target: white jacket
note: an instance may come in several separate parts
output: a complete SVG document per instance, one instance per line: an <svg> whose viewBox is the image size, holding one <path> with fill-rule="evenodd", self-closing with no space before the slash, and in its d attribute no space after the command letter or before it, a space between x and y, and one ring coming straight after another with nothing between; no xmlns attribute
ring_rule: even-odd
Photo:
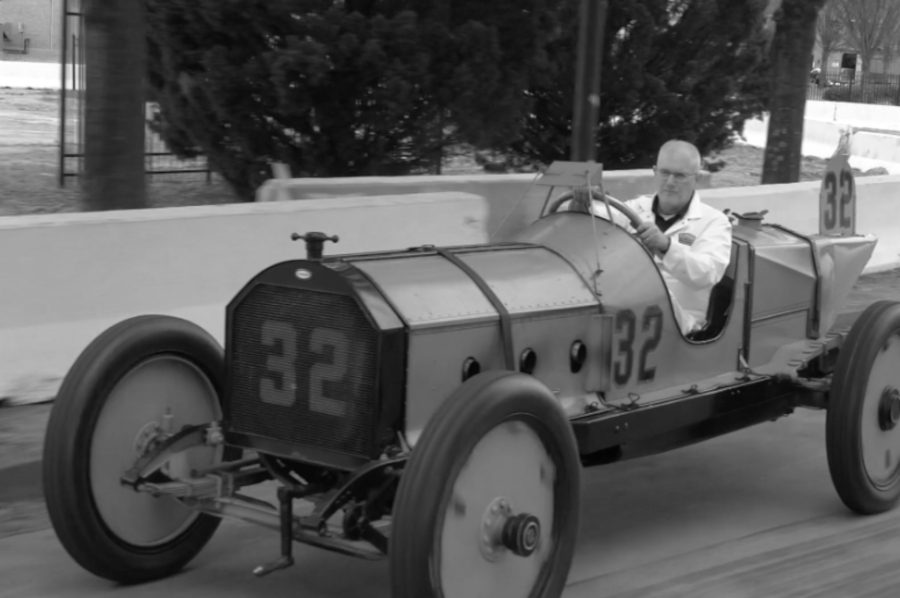
<svg viewBox="0 0 900 598"><path fill-rule="evenodd" d="M732 226L728 217L717 209L702 203L696 190L688 209L683 218L671 226L665 233L671 240L670 246L664 257L654 256L671 296L676 318L684 335L699 329L706 323L706 316L711 290L723 276L730 260L732 236ZM655 223L655 216L652 210L654 196L646 195L624 202L630 207L645 221ZM615 221L631 230L630 221L613 208L612 212ZM607 212L603 203L595 201L594 212L599 216L605 216Z"/></svg>

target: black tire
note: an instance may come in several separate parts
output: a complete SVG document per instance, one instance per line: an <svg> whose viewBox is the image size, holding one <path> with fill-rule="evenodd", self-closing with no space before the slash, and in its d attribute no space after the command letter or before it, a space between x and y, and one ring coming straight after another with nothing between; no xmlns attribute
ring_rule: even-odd
<svg viewBox="0 0 900 598"><path fill-rule="evenodd" d="M401 480L394 507L389 553L393 598L469 598L462 594L546 598L558 597L564 588L573 557L577 533L581 468L573 431L562 409L550 391L534 378L520 373L489 371L470 378L432 415L410 457ZM529 556L517 556L504 547L497 548L498 560L485 557L480 536L489 508L498 500L467 500L469 496L460 496L456 485L473 467L469 459L483 440L508 427L516 439L526 429L523 441L536 438L555 473L550 484L547 480L545 463L528 460L526 451L518 451L518 445L500 443L509 454L523 455L525 465L537 472L540 482L552 496L552 521L541 520L540 549ZM478 585L478 592L448 588L442 578L441 548L448 525L466 535L459 546L478 565L465 573L473 578L483 571L494 583L501 579L502 591ZM513 580L503 577L508 561L502 559L537 559L520 566L534 569L534 582L524 579L528 589L516 589ZM509 497L510 504L527 504L532 497L520 494ZM501 466L495 472L503 474L502 461L478 462L482 467ZM463 521L457 528L454 521L447 522L448 508ZM524 561L510 561L513 568ZM496 496L493 491L485 490L487 496ZM482 580L464 582L481 584Z"/></svg>
<svg viewBox="0 0 900 598"><path fill-rule="evenodd" d="M154 315L129 318L106 330L87 346L67 373L51 411L44 444L43 483L46 503L54 530L67 552L85 569L101 577L123 583L136 583L164 577L177 572L203 548L219 525L221 519L192 511L171 497L155 498L118 485L122 470L91 465L100 462L125 461L132 464L137 455L134 443L105 441L120 431L122 438L134 438L140 431L138 414L133 422L121 414L172 409L177 426L205 422L180 419L198 419L198 413L221 412L220 401L224 377L224 353L216 340L198 326L178 318ZM160 397L164 393L140 392L143 379L157 381L175 396ZM201 448L203 463L221 460L223 449ZM153 524L160 522L174 526L171 534L154 539ZM190 392L199 388L213 405L200 404ZM122 525L135 527L139 542L118 530ZM108 515L118 507L122 517ZM151 396L152 401L143 400L143 393ZM124 457L106 457L120 452ZM163 377L154 372L173 373ZM97 433L105 434L96 440Z"/></svg>
<svg viewBox="0 0 900 598"><path fill-rule="evenodd" d="M900 302L880 301L869 306L854 324L840 352L833 376L826 420L826 446L830 474L837 493L848 508L860 514L881 513L894 507L900 498L900 426L885 424L890 429L883 429L879 410L884 402L896 402L900 399L884 398L886 393L900 388Z"/></svg>

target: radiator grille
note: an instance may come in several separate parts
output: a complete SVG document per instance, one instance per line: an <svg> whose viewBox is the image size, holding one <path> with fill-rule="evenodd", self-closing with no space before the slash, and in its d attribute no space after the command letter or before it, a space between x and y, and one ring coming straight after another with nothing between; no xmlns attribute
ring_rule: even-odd
<svg viewBox="0 0 900 598"><path fill-rule="evenodd" d="M371 458L378 415L378 399L376 389L377 334L353 298L338 294L260 284L252 290L232 312L230 354L228 410L231 430L260 436L296 445L308 446Z"/></svg>

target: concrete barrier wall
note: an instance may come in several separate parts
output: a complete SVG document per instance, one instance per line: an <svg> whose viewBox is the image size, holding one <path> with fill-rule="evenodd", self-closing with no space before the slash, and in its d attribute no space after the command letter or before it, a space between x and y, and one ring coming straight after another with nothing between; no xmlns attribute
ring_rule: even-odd
<svg viewBox="0 0 900 598"><path fill-rule="evenodd" d="M804 123L804 142L809 142L818 143L832 149L832 153L836 149L842 133L847 130L847 126L839 122L814 120L807 119Z"/></svg>
<svg viewBox="0 0 900 598"><path fill-rule="evenodd" d="M803 155L828 158L836 148L842 132L849 129L852 133L850 151L850 165L864 171L878 167L885 168L889 174L900 174L900 106L876 105L844 102L806 101L804 126ZM749 120L744 124L744 138L749 144L765 148L767 139L768 115L761 118Z"/></svg>
<svg viewBox="0 0 900 598"><path fill-rule="evenodd" d="M830 156L837 147L842 132L853 129L850 125L836 121L806 118L804 122L804 128L803 151L804 155ZM748 140L753 145L765 146L768 129L768 115L760 119L749 120L745 124L745 134L753 138ZM859 156L858 152L861 146L857 143L855 152L852 138L851 143L851 152L853 156ZM878 158L873 153L869 152L868 158ZM858 135L861 133L855 133L854 138Z"/></svg>
<svg viewBox="0 0 900 598"><path fill-rule="evenodd" d="M0 60L0 87L59 89L61 78L61 64L51 62L47 63L41 62ZM72 79L71 68L67 68L69 81Z"/></svg>
<svg viewBox="0 0 900 598"><path fill-rule="evenodd" d="M804 140L811 140L835 147L841 131L849 129L852 133L851 142L851 154L866 159L900 164L900 106L878 105L842 102L807 101L804 129Z"/></svg>
<svg viewBox="0 0 900 598"><path fill-rule="evenodd" d="M859 131L853 134L851 148L853 153L861 157L888 161L900 164L900 131L896 134L869 132L865 131Z"/></svg>
<svg viewBox="0 0 900 598"><path fill-rule="evenodd" d="M854 126L900 131L900 107L896 106L845 102L823 101L810 100L806 102L805 118L815 120L837 122Z"/></svg>
<svg viewBox="0 0 900 598"><path fill-rule="evenodd" d="M874 168L884 168L889 174L900 175L900 132L874 132L858 129L848 123L830 120L816 120L807 118L804 122L804 136L802 148L803 155L824 158L830 157L837 147L841 134L848 129L851 133L850 152L850 165L864 172ZM745 141L751 145L763 148L767 142L768 116L758 119L746 120L743 133ZM900 120L900 111L896 117Z"/></svg>
<svg viewBox="0 0 900 598"><path fill-rule="evenodd" d="M529 200L530 179L516 175L505 181L501 177L467 183L472 190L483 184L484 196L458 192L383 194L383 190L399 186L393 178L369 182L368 191L381 194L370 197L344 197L340 185L324 181L310 182L304 192L319 191L329 198L321 199L97 213L0 217L0 289L0 397L11 396L25 400L52 397L62 376L85 345L106 327L126 317L147 313L164 313L184 317L201 325L222 340L225 304L253 274L276 262L305 255L303 245L289 241L290 233L318 230L342 236L338 246L326 245L327 254L401 248L422 244L453 245L485 242L511 203L542 201L544 192ZM811 234L817 231L819 182L703 190L704 200L717 207L742 212L769 209L768 220ZM900 175L857 178L859 200L858 231L876 234L880 240L867 270L890 268L900 263L900 239L895 236L893 215L900 196ZM504 222L500 229L510 235L526 224L525 216Z"/></svg>
<svg viewBox="0 0 900 598"><path fill-rule="evenodd" d="M736 212L744 212L768 210L765 221L777 223L805 234L818 234L819 192L822 184L817 181L790 184L710 189L703 192L704 201L722 210L729 209ZM897 234L897 220L892 216L900 211L900 175L856 177L857 197L857 232L876 235L878 243L865 271L871 272L893 268L900 265L900 238Z"/></svg>
<svg viewBox="0 0 900 598"><path fill-rule="evenodd" d="M533 174L472 174L468 175L445 175L382 177L353 177L322 179L310 178L272 179L264 183L257 191L256 198L258 202L317 199L321 198L372 195L397 195L411 193L450 191L470 193L490 198L486 232L489 239L504 239L535 219L539 215L550 188L534 186L537 176ZM605 172L603 176L604 190L615 197L630 198L642 194L655 192L652 169L636 169ZM709 186L709 173L703 173L698 184L701 188Z"/></svg>
<svg viewBox="0 0 900 598"><path fill-rule="evenodd" d="M429 243L444 245L470 244L484 242L488 209L484 197L455 192L254 204L240 204L94 213L0 217L0 382L0 397L55 391L55 385L87 343L106 327L124 318L144 313L163 313L182 316L199 323L221 340L224 327L224 305L252 275L273 263L305 255L303 243L290 241L290 233L320 230L341 236L338 245L326 244L326 253L348 253L399 248Z"/></svg>

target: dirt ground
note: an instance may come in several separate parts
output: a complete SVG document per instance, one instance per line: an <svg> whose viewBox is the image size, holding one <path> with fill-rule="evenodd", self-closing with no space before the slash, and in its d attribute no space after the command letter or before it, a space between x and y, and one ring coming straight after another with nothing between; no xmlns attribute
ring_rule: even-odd
<svg viewBox="0 0 900 598"><path fill-rule="evenodd" d="M48 528L50 524L41 494L39 461L41 457L46 425L51 407L49 403L0 408L0 538Z"/></svg>
<svg viewBox="0 0 900 598"><path fill-rule="evenodd" d="M74 212L81 210L77 178L66 177L64 187L59 186L59 91L0 88L0 216L41 213ZM228 185L214 175L209 183L204 173L183 173L179 174L156 174L148 177L148 196L151 207L162 207L229 203L237 200ZM711 176L712 187L758 185L762 166L762 149L738 144L712 157L723 160L726 165ZM445 173L483 172L470 153L447 158ZM825 161L815 158L807 158L802 169L802 180L819 180L824 170ZM68 125L66 136L69 154L77 149L68 143L75 138L73 121L67 117ZM66 158L66 172L77 171L77 158Z"/></svg>
<svg viewBox="0 0 900 598"><path fill-rule="evenodd" d="M58 91L2 88L0 92L0 216L43 213L76 212L81 210L77 178L66 176L64 187L59 185L60 160L59 151L60 130L59 95ZM227 185L215 175L209 183L205 173L179 173L175 174L155 174L148 177L148 199L151 207L168 207L190 205L230 203L237 200ZM68 118L67 153L76 153L77 149L70 141L74 140L74 123ZM66 172L77 172L77 158L66 158Z"/></svg>

